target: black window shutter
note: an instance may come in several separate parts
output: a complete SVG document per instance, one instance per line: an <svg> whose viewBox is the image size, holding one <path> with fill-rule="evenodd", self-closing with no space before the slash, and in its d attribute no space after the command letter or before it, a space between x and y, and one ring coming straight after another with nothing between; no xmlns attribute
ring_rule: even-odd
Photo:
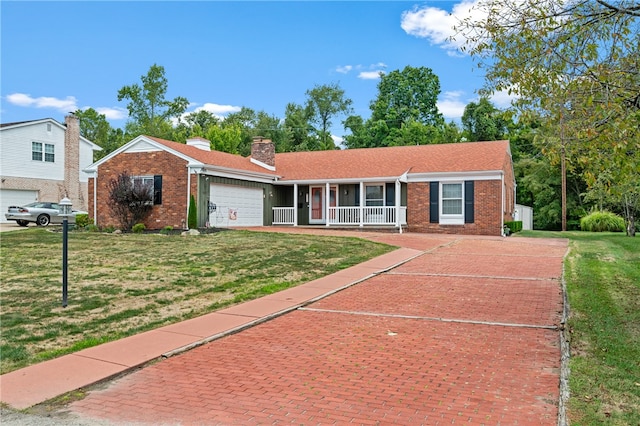
<svg viewBox="0 0 640 426"><path fill-rule="evenodd" d="M465 195L464 206L465 223L474 223L474 181L465 181L464 184L465 185L464 190Z"/></svg>
<svg viewBox="0 0 640 426"><path fill-rule="evenodd" d="M161 205L162 203L162 175L155 175L154 178L154 199L153 204L156 205Z"/></svg>
<svg viewBox="0 0 640 426"><path fill-rule="evenodd" d="M393 183L386 183L386 200L385 205L388 206L394 206L395 204L395 184Z"/></svg>
<svg viewBox="0 0 640 426"><path fill-rule="evenodd" d="M431 182L430 183L430 223L439 223L439 181Z"/></svg>

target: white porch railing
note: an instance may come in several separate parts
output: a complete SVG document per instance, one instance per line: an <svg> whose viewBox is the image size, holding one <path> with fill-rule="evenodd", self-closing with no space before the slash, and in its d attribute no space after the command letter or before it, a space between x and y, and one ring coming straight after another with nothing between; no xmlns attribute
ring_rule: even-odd
<svg viewBox="0 0 640 426"><path fill-rule="evenodd" d="M356 206L350 207L329 207L329 224L344 225L358 225L362 223L364 225L396 225L396 212L399 210L400 225L406 225L406 207L402 206L398 209L394 206L372 206L360 208ZM362 221L359 219L362 211Z"/></svg>
<svg viewBox="0 0 640 426"><path fill-rule="evenodd" d="M401 225L406 225L407 221L407 209L404 205L398 209L394 206L375 206L363 207L352 206L348 207L329 207L329 225L396 225L396 212L399 211L399 221ZM294 225L294 207L273 207L273 225ZM360 219L362 213L362 222Z"/></svg>
<svg viewBox="0 0 640 426"><path fill-rule="evenodd" d="M294 207L273 207L273 224L283 225L281 224L290 225L294 225Z"/></svg>

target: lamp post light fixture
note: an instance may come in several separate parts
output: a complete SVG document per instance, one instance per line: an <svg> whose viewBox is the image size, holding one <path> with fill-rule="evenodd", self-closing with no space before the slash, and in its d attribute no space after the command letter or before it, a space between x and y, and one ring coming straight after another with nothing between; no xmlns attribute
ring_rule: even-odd
<svg viewBox="0 0 640 426"><path fill-rule="evenodd" d="M66 197L59 202L60 212L60 216L64 219L62 220L63 230L62 262L62 306L66 308L67 306L68 278L68 260L67 256L68 248L68 217L71 213L72 209L72 201Z"/></svg>

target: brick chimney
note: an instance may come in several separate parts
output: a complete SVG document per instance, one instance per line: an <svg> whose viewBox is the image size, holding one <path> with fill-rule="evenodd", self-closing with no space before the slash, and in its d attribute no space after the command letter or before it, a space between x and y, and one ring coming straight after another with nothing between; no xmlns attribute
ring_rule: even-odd
<svg viewBox="0 0 640 426"><path fill-rule="evenodd" d="M251 161L270 170L275 171L275 145L270 139L266 139L260 136L253 137L251 152Z"/></svg>
<svg viewBox="0 0 640 426"><path fill-rule="evenodd" d="M79 118L72 114L65 116L65 123L66 127L64 141L64 191L67 193L59 195L68 197L72 202L74 207L81 208L85 205L85 200L80 187L80 129Z"/></svg>

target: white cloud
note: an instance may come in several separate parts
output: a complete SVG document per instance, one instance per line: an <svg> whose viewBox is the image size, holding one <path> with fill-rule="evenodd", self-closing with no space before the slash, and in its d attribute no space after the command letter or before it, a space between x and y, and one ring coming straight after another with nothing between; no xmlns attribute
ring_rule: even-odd
<svg viewBox="0 0 640 426"><path fill-rule="evenodd" d="M512 101L518 99L518 96L514 94L509 94L508 90L506 89L501 91L493 93L489 99L496 107L496 108L503 109L507 108L511 106Z"/></svg>
<svg viewBox="0 0 640 426"><path fill-rule="evenodd" d="M218 117L221 117L227 114L241 111L241 107L237 106L227 105L223 105L212 103L204 103L201 107L197 107L193 112L198 112L204 110L209 112Z"/></svg>
<svg viewBox="0 0 640 426"><path fill-rule="evenodd" d="M189 108L196 107L192 110L186 112L181 115L180 120L184 121L185 116L194 113L204 110L210 113L219 119L223 120L227 114L241 111L241 107L237 106L227 105L223 105L212 103L206 103L201 106L196 106L200 104L194 103L189 104ZM178 119L171 119L174 126L178 125Z"/></svg>
<svg viewBox="0 0 640 426"><path fill-rule="evenodd" d="M107 120L119 120L124 119L128 117L128 112L126 109L120 108L102 107L94 108L97 112L104 115ZM87 109L88 108L82 108Z"/></svg>
<svg viewBox="0 0 640 426"><path fill-rule="evenodd" d="M336 67L336 71L340 73L346 74L352 70L354 66L350 65L346 65L344 66L340 66Z"/></svg>
<svg viewBox="0 0 640 426"><path fill-rule="evenodd" d="M445 92L437 102L438 110L442 113L444 117L448 119L459 120L462 116L467 103L461 99L464 93L460 91L451 91L449 92Z"/></svg>
<svg viewBox="0 0 640 426"><path fill-rule="evenodd" d="M6 99L9 103L20 106L25 107L44 108L55 109L61 112L66 113L75 111L78 109L76 97L68 96L64 99L60 99L53 97L39 97L35 98L28 94L18 93L7 95Z"/></svg>
<svg viewBox="0 0 640 426"><path fill-rule="evenodd" d="M365 71L361 72L358 74L358 78L366 80L370 80L379 79L382 72L383 75L384 71L380 70L376 70L378 71Z"/></svg>
<svg viewBox="0 0 640 426"><path fill-rule="evenodd" d="M403 12L401 16L401 27L407 34L422 38L426 38L432 43L441 46L453 55L459 54L461 47L467 42L461 34L457 34L454 28L462 19L472 18L477 21L483 19L485 14L474 7L481 1L479 0L464 0L454 6L451 12L446 11L435 7L426 7L422 8L414 7L412 10ZM451 37L456 36L455 40Z"/></svg>

